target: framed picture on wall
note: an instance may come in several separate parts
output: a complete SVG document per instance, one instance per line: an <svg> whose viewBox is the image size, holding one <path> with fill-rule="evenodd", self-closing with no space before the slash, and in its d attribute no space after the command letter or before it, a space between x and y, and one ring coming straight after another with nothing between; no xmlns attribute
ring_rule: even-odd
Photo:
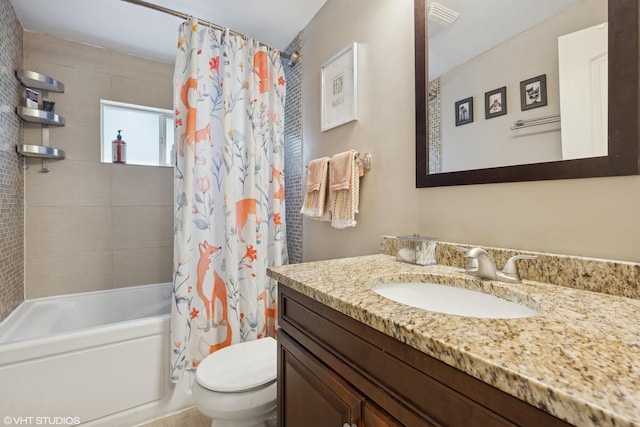
<svg viewBox="0 0 640 427"><path fill-rule="evenodd" d="M473 122L473 96L465 99L455 102L455 122L456 126L464 125Z"/></svg>
<svg viewBox="0 0 640 427"><path fill-rule="evenodd" d="M507 106L506 87L502 87L485 93L485 119L488 119L507 114Z"/></svg>
<svg viewBox="0 0 640 427"><path fill-rule="evenodd" d="M357 44L354 42L343 49L323 64L321 68L321 131L325 131L357 119Z"/></svg>
<svg viewBox="0 0 640 427"><path fill-rule="evenodd" d="M546 74L538 76L520 82L520 88L521 110L523 111L548 105L547 104L547 93Z"/></svg>

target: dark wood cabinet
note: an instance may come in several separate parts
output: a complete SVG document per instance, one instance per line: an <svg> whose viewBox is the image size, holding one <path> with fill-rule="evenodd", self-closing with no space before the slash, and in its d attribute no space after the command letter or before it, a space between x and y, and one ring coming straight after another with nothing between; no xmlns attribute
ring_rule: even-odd
<svg viewBox="0 0 640 427"><path fill-rule="evenodd" d="M367 427L400 427L403 425L394 419L387 413L382 410L373 404L369 402L365 402L363 412L364 425Z"/></svg>
<svg viewBox="0 0 640 427"><path fill-rule="evenodd" d="M282 416L286 421L285 425L313 427L331 426L342 427L346 422L349 427L353 424L360 425L363 397L343 380L335 375L326 367L309 355L297 344L287 337L286 333L282 333L279 338L280 343L279 352L281 369L279 379L282 388L287 396L295 396L295 399L285 399L280 405Z"/></svg>
<svg viewBox="0 0 640 427"><path fill-rule="evenodd" d="M547 413L470 376L294 290L284 285L279 285L278 425L282 427L334 427L455 426L473 427L510 426L568 426L565 422Z"/></svg>

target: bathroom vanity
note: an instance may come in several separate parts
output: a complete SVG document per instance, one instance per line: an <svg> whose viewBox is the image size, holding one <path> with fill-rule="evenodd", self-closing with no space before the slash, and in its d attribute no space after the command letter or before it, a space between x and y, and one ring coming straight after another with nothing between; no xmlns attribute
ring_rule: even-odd
<svg viewBox="0 0 640 427"><path fill-rule="evenodd" d="M640 345L640 301L632 299L524 280L523 284L508 284L469 278L458 268L439 265L424 267L398 262L388 254L273 267L268 274L279 281L278 386L279 418L281 426L421 426L425 425L482 426L640 425L640 364L635 354ZM520 319L483 319L430 312L394 302L373 292L370 288L376 284L405 280L447 283L451 285L475 289L530 306L540 313L532 317Z"/></svg>

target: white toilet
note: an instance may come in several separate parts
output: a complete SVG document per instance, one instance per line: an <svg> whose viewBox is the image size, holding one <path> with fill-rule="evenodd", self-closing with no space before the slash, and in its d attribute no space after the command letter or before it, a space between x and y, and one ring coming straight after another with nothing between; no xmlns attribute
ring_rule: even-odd
<svg viewBox="0 0 640 427"><path fill-rule="evenodd" d="M277 393L277 346L275 338L267 337L260 339L231 345L215 352L204 359L196 369L196 380L193 386L193 394L195 405L199 412L212 418L212 427L261 427L275 425Z"/></svg>

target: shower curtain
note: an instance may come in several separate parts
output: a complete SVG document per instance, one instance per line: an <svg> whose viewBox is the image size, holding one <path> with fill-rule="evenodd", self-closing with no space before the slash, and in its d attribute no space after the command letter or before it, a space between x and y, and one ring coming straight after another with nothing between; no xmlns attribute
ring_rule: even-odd
<svg viewBox="0 0 640 427"><path fill-rule="evenodd" d="M276 282L266 276L266 267L287 263L285 222L283 151L285 80L279 54L250 40L208 27L199 29L197 19L191 19L180 27L174 78L174 97L176 130L174 264L174 284L171 323L172 344L171 361L171 380L178 383L185 369L195 368L208 354L231 344L276 335Z"/></svg>

